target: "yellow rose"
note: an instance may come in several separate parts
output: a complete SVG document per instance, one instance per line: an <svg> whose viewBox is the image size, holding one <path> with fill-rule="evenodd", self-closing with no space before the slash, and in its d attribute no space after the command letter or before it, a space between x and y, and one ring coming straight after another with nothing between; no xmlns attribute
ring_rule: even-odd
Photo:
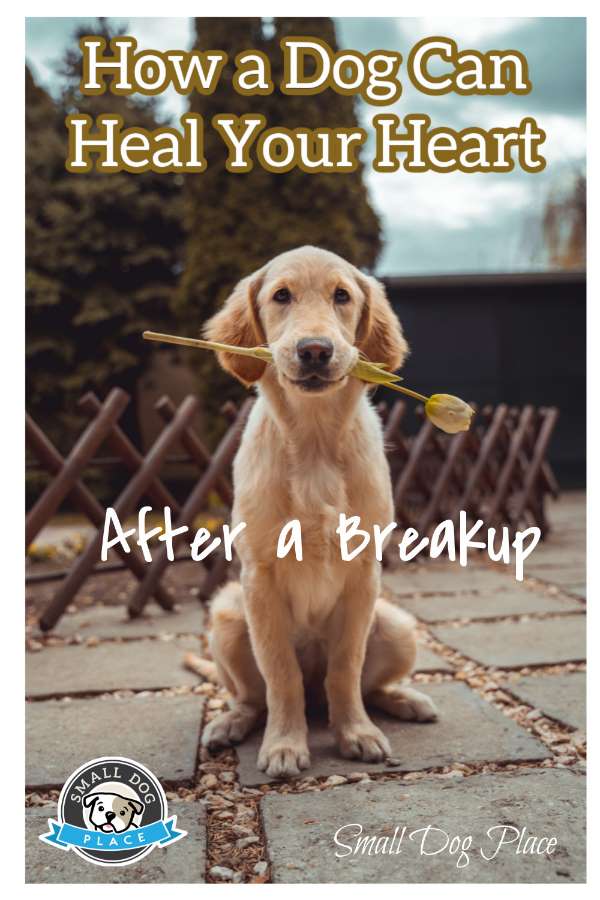
<svg viewBox="0 0 600 900"><path fill-rule="evenodd" d="M469 429L474 411L467 403L455 396L444 394L433 394L425 404L425 412L434 425L450 435Z"/></svg>

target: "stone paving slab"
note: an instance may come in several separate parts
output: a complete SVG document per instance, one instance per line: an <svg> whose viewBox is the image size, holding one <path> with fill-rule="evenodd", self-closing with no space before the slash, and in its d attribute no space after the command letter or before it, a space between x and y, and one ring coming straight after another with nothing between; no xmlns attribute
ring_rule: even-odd
<svg viewBox="0 0 600 900"><path fill-rule="evenodd" d="M545 592L519 587L513 587L508 590L454 595L449 596L444 594L402 598L402 607L427 622L466 618L470 619L499 617L533 613L544 613L578 611L582 610L582 604L574 599L558 598Z"/></svg>
<svg viewBox="0 0 600 900"><path fill-rule="evenodd" d="M396 782L347 785L315 794L266 795L261 806L275 883L554 883L585 882L585 778L570 771L557 769L515 774L488 774L447 781L427 779L411 784ZM527 829L527 835L557 837L558 844L553 856L515 854L516 844L504 845L493 860L483 859L480 850L490 857L497 845L499 830L487 836L488 828L504 824ZM430 825L463 842L472 834L467 866L457 867L458 856L447 852L433 853L445 840L441 833L431 831L421 853L421 834L411 841L407 835ZM387 853L354 853L358 828L347 828L334 839L339 828L353 824L362 828L361 837L388 837ZM403 826L408 827L401 845L397 845ZM397 827L396 841L391 843Z"/></svg>
<svg viewBox="0 0 600 900"><path fill-rule="evenodd" d="M511 570L508 566L506 572L491 567L473 566L462 567L457 563L442 563L430 562L426 565L419 566L402 563L394 570L383 575L383 585L397 597L402 597L416 593L432 593L436 594L441 592L457 594L476 591L490 592L498 590L506 590L514 587L515 583Z"/></svg>
<svg viewBox="0 0 600 900"><path fill-rule="evenodd" d="M87 761L100 756L117 755L131 758L145 765L160 779L167 782L187 782L194 777L198 742L205 699L199 695L187 694L178 696L111 698L98 698L82 700L29 702L26 706L26 782L29 787L60 787L71 772Z"/></svg>
<svg viewBox="0 0 600 900"><path fill-rule="evenodd" d="M587 620L583 614L536 621L477 623L457 627L441 625L432 626L430 630L439 640L468 657L485 665L506 668L518 668L523 666L559 663L584 660L586 653L585 625Z"/></svg>
<svg viewBox="0 0 600 900"><path fill-rule="evenodd" d="M532 566L529 575L542 581L551 583L562 589L565 584L583 584L586 580L586 565L572 565L566 562L562 565L553 564Z"/></svg>
<svg viewBox="0 0 600 900"><path fill-rule="evenodd" d="M543 565L531 565L527 570L527 575L561 587L568 584L580 583L585 581L585 566L575 565L571 565L567 562Z"/></svg>
<svg viewBox="0 0 600 900"><path fill-rule="evenodd" d="M341 758L334 742L333 735L323 719L309 722L309 745L311 753L311 767L302 774L318 777L355 772L379 772L394 769L402 771L415 771L462 762L541 760L549 757L549 752L544 745L462 683L449 682L436 685L421 685L418 689L430 695L438 707L440 719L434 723L403 722L371 710L373 721L384 730L392 746L392 756L399 764L390 768L383 763L369 763ZM270 779L256 768L256 759L262 736L261 732L254 734L237 748L240 783L247 785L255 785L277 780Z"/></svg>
<svg viewBox="0 0 600 900"><path fill-rule="evenodd" d="M413 672L440 672L449 673L455 671L455 667L444 657L436 653L423 644L419 644L417 648L417 655Z"/></svg>
<svg viewBox="0 0 600 900"><path fill-rule="evenodd" d="M26 653L26 696L35 698L69 694L110 691L122 689L140 690L199 684L198 676L184 668L182 662L185 652L189 650L201 651L200 640L193 638L183 638L171 641L149 640L122 642L108 642L91 647L74 645L47 647L40 651Z"/></svg>
<svg viewBox="0 0 600 900"><path fill-rule="evenodd" d="M526 568L545 566L559 568L561 556L565 565L570 568L579 567L581 571L585 571L586 561L585 528L577 532L555 534L549 539L538 544L529 560L530 566L525 563Z"/></svg>
<svg viewBox="0 0 600 900"><path fill-rule="evenodd" d="M530 705L541 710L551 718L577 729L586 730L586 674L582 672L575 672L567 675L525 676L505 687L510 693Z"/></svg>
<svg viewBox="0 0 600 900"><path fill-rule="evenodd" d="M125 606L103 606L97 605L73 614L64 614L53 630L52 635L63 637L72 637L78 634L84 638L93 636L101 639L110 638L121 638L130 639L157 636L164 634L187 634L198 635L204 631L204 608L198 603L189 602L182 605L178 611L170 612L153 609L149 613L134 619L130 619Z"/></svg>
<svg viewBox="0 0 600 900"><path fill-rule="evenodd" d="M169 802L169 815L177 814L177 826L188 832L187 836L165 848L158 847L137 863L121 867L107 867L91 864L71 851L63 852L39 840L39 835L47 831L47 819L56 817L56 805L26 809L26 883L91 884L117 884L204 883L206 859L206 820L204 804L193 802Z"/></svg>

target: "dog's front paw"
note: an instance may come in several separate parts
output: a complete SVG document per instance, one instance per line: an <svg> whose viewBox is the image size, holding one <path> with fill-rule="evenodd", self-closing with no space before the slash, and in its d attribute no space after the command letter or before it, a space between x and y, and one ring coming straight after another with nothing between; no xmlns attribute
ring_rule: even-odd
<svg viewBox="0 0 600 900"><path fill-rule="evenodd" d="M286 738L278 739L265 739L258 755L257 766L261 771L265 771L268 776L280 778L300 775L301 770L309 768L310 762L310 757L307 745L303 739L293 740Z"/></svg>
<svg viewBox="0 0 600 900"><path fill-rule="evenodd" d="M204 730L201 741L202 745L212 752L222 748L229 747L242 741L254 726L258 715L254 710L235 708L218 716L209 723Z"/></svg>
<svg viewBox="0 0 600 900"><path fill-rule="evenodd" d="M361 722L354 725L344 726L338 730L338 740L341 755L346 758L359 759L366 762L379 762L390 756L391 752L390 744L382 731L370 722Z"/></svg>

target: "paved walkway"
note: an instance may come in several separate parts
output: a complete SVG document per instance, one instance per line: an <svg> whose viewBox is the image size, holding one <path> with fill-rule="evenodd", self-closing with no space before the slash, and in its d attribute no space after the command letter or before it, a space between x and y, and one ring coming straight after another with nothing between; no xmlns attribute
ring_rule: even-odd
<svg viewBox="0 0 600 900"><path fill-rule="evenodd" d="M421 646L412 682L435 699L441 713L439 722L422 725L374 715L391 740L393 757L385 764L365 764L339 759L325 722L311 724L312 769L290 782L269 781L255 766L259 734L236 749L211 757L199 748L202 727L227 704L226 692L188 672L181 663L186 652L204 653L204 611L191 594L190 569L179 591L182 608L176 615L158 612L130 623L125 617L126 575L111 576L103 606L96 602L65 615L51 637L41 637L32 623L28 629L27 680L27 881L60 883L255 882L580 882L584 880L585 768L585 524L583 495L568 494L550 510L555 531L525 564L526 582L515 583L511 570L480 564L465 569L446 563L406 566L384 576L387 595L417 616ZM162 780L178 822L190 835L167 849L157 849L137 865L117 869L94 867L73 854L49 848L37 839L55 812L59 788L71 771L90 758L117 753L145 764ZM539 840L557 837L557 848L549 856Z"/></svg>

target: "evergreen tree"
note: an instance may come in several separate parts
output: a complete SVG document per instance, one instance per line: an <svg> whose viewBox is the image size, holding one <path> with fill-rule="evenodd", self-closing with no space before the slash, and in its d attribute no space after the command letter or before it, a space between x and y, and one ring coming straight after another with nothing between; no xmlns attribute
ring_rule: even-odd
<svg viewBox="0 0 600 900"><path fill-rule="evenodd" d="M262 113L267 118L267 127L357 127L354 98L328 90L313 96L286 96L278 88L283 75L282 58L279 42L283 36L303 34L320 37L336 50L335 26L330 18L275 19L273 36L265 37L260 18L196 18L196 47L201 50L218 49L226 51L230 59L212 96L191 95L190 110L204 115L207 168L202 174L186 176L186 219L188 234L184 269L178 299L187 332L196 331L210 316L240 278L259 267L276 254L307 243L324 247L369 270L373 267L381 247L380 223L368 200L362 168L353 173L305 173L296 168L288 173L268 173L257 163L248 174L229 174L224 167L227 152L223 141L210 125L214 113ZM239 95L232 89L233 59L242 49L261 49L270 59L275 90L268 96ZM242 392L229 377L218 371L214 358L200 358L197 363L207 385L205 403L214 413L226 397L239 398Z"/></svg>
<svg viewBox="0 0 600 900"><path fill-rule="evenodd" d="M74 429L81 426L75 403L84 391L93 389L102 396L115 384L133 393L154 349L140 338L144 328L170 328L169 310L180 269L179 253L183 237L181 209L181 180L178 176L153 174L69 174L64 167L67 148L66 113L76 110L95 117L104 111L121 114L126 126L158 127L152 102L138 103L110 92L94 97L81 96L78 89L81 73L81 54L76 43L81 34L100 33L110 40L111 30L103 23L100 30L91 26L78 31L62 63L64 94L57 104L27 76L27 245L28 408L60 445L70 446ZM134 402L126 420L131 433L136 431Z"/></svg>

